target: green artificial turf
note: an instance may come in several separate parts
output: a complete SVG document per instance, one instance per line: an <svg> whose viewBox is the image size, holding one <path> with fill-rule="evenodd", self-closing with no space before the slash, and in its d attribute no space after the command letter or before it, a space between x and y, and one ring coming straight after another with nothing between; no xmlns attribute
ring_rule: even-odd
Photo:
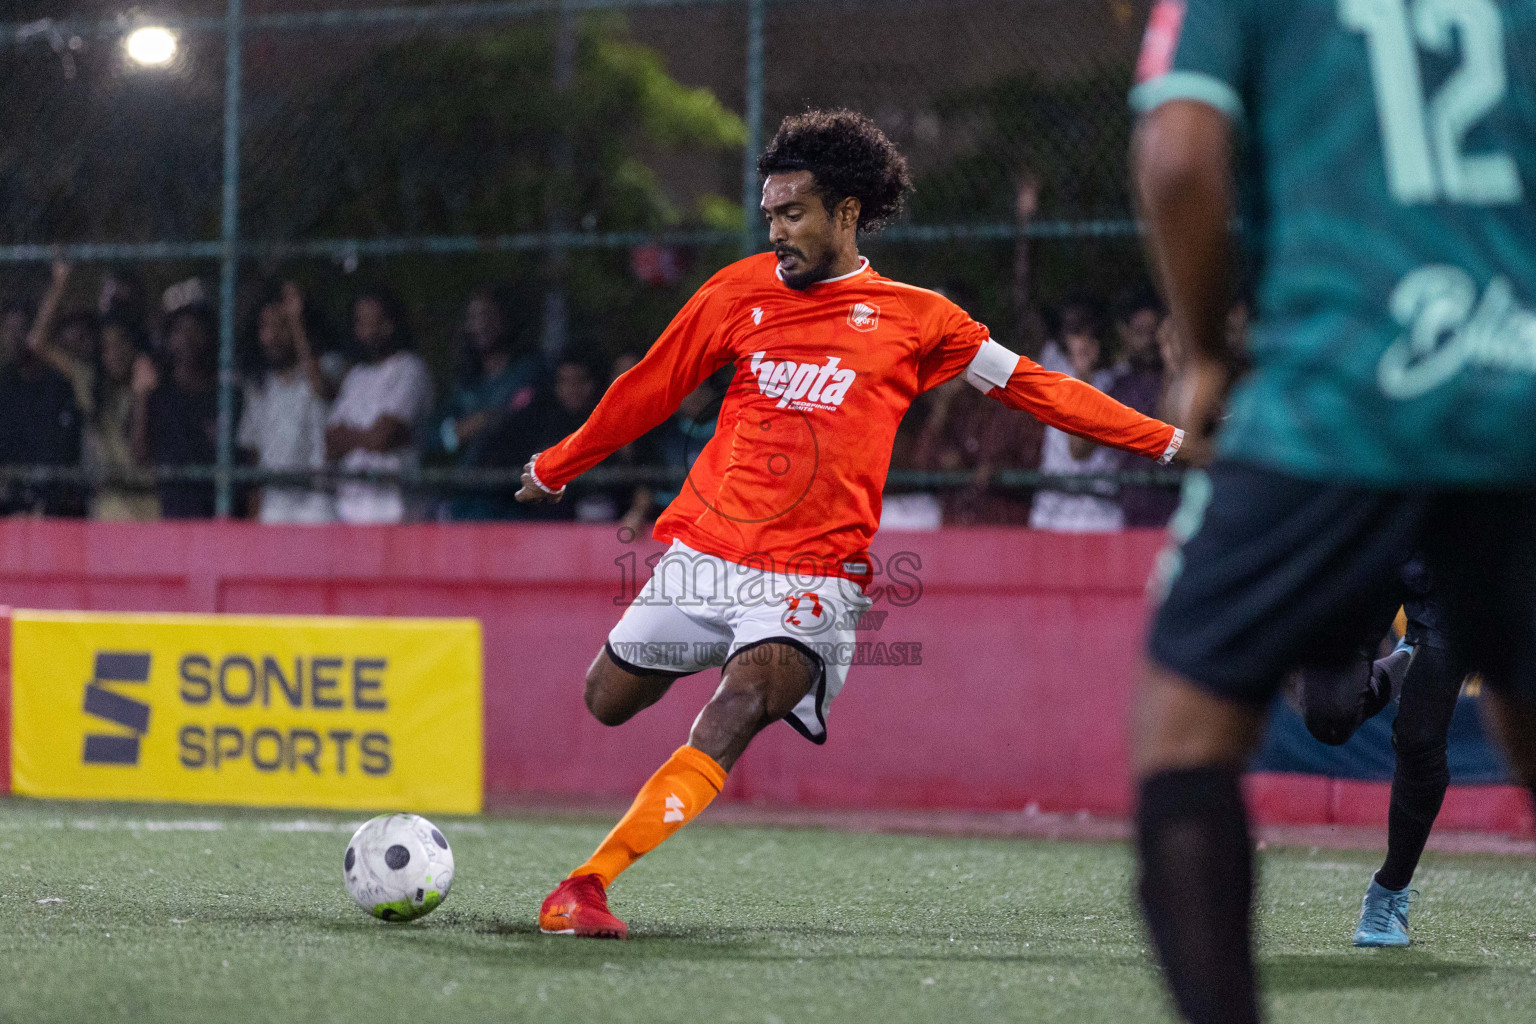
<svg viewBox="0 0 1536 1024"><path fill-rule="evenodd" d="M630 922L632 941L619 943L544 937L534 929L538 901L600 839L608 823L494 818L438 821L453 843L459 874L445 907L413 925L385 925L359 912L341 886L341 863L353 816L0 801L0 1021L437 1021L660 1022L1155 1021L1169 1019L1129 896L1130 860L1118 845L918 838L694 825L629 872L613 890L613 908ZM1531 1021L1536 1018L1536 870L1524 859L1429 856L1417 884L1424 894L1413 915L1416 946L1408 951L1357 951L1346 945L1373 856L1302 849L1264 854L1263 963L1275 1022Z"/></svg>

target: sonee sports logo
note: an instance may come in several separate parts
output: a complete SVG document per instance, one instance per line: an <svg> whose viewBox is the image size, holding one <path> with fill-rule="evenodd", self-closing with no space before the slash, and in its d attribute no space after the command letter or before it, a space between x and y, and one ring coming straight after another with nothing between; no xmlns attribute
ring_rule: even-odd
<svg viewBox="0 0 1536 1024"><path fill-rule="evenodd" d="M139 762L140 738L147 730L150 711L149 704L125 696L103 685L109 683L145 684L149 680L151 657L149 653L98 651L95 656L94 678L86 682L83 709L86 714L126 728L130 735L88 733L84 739L83 762L87 764L122 765L135 766Z"/></svg>

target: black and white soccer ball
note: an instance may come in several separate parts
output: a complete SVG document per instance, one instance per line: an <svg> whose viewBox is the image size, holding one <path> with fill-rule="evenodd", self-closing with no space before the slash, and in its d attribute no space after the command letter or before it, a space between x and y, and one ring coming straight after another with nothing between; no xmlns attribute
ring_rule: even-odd
<svg viewBox="0 0 1536 1024"><path fill-rule="evenodd" d="M416 814L398 813L376 817L363 824L350 839L344 858L344 880L349 893L361 908L381 920L398 922L411 921L433 911L448 895L454 877L454 857L444 834L426 819Z"/></svg>

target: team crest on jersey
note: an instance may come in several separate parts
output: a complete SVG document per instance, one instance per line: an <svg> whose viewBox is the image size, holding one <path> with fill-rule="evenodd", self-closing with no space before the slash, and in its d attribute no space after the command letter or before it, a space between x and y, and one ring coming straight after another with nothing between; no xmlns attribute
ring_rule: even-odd
<svg viewBox="0 0 1536 1024"><path fill-rule="evenodd" d="M848 323L854 330L862 332L871 332L877 329L879 323L880 309L877 305L866 301L856 302L851 308L848 317Z"/></svg>
<svg viewBox="0 0 1536 1024"><path fill-rule="evenodd" d="M828 357L824 363L804 363L788 360L769 360L764 350L752 354L750 370L756 378L760 393L771 399L777 399L777 408L814 409L833 411L840 407L857 376L854 370L841 367L840 357Z"/></svg>

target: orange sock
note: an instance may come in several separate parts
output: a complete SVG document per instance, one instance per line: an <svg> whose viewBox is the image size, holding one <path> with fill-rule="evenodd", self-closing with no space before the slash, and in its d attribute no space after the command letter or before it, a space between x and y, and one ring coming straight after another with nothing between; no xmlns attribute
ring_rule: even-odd
<svg viewBox="0 0 1536 1024"><path fill-rule="evenodd" d="M571 872L571 877L592 873L598 874L605 888L623 871L703 811L720 791L728 774L709 755L689 746L683 746L645 783L628 810L586 863Z"/></svg>

